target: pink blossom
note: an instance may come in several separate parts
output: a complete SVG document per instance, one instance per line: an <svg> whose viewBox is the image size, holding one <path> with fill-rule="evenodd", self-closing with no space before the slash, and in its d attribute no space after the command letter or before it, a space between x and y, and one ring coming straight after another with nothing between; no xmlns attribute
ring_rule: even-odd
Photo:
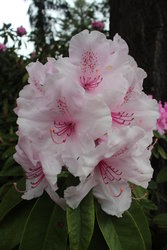
<svg viewBox="0 0 167 250"><path fill-rule="evenodd" d="M80 202L89 191L93 188L93 194L98 200L101 205L102 209L107 213L112 215L116 215L117 217L121 217L123 212L129 208L131 203L131 190L128 182L134 183L134 184L142 186L146 188L148 186L148 182L152 176L153 170L151 167L149 159L150 155L149 151L141 146L143 144L135 145L135 142L139 140L143 143L143 130L138 128L133 127L130 131L126 126L120 130L118 129L111 131L107 141L108 149L95 166L93 171L89 177L81 180L80 184L76 187L69 187L65 192L65 198L69 206L73 208L73 209L77 207ZM106 143L104 140L101 144Z"/></svg>
<svg viewBox="0 0 167 250"><path fill-rule="evenodd" d="M157 129L160 134L166 133L165 132L167 129L167 102L164 103L164 107L161 102L160 100L159 102L159 112L160 116L158 120L157 121Z"/></svg>
<svg viewBox="0 0 167 250"><path fill-rule="evenodd" d="M112 41L106 39L104 35L97 31L89 33L85 30L72 38L70 42L69 54L69 58L72 64L76 65L79 77L78 82L80 81L80 85L84 88L86 93L98 96L101 96L110 108L113 121L113 125L120 126L138 125L148 131L152 131L155 127L158 116L157 104L155 100L151 100L142 90L143 81L147 74L143 70L139 68L133 58L128 55L128 47L125 41L124 41L117 33ZM149 115L153 119L146 119ZM111 50L111 54L107 53Z"/></svg>
<svg viewBox="0 0 167 250"><path fill-rule="evenodd" d="M16 147L16 152L14 156L14 158L23 168L25 172L26 178L26 190L24 191L20 191L24 193L22 197L24 199L31 200L29 199L35 198L41 196L44 190L48 191L47 192L53 200L63 208L65 207L65 203L63 199L59 198L59 197L55 192L58 188L56 184L55 183L54 189L50 186L49 181L47 180L48 172L48 168L46 172L45 173L45 169L41 162L40 155L36 148L34 146L31 141L26 138L19 132L19 139L18 144ZM61 168L57 163L56 167L57 166L54 170L56 174L57 178L57 174L61 172ZM53 176L53 171L52 174Z"/></svg>
<svg viewBox="0 0 167 250"><path fill-rule="evenodd" d="M100 21L95 21L97 20L93 21L91 25L92 29L103 30L104 28L104 22Z"/></svg>
<svg viewBox="0 0 167 250"><path fill-rule="evenodd" d="M0 52L5 52L7 48L6 48L5 44L0 43Z"/></svg>
<svg viewBox="0 0 167 250"><path fill-rule="evenodd" d="M129 84L125 78L122 73L123 70L114 70L114 61L112 64L112 58L108 52L110 49L110 44L105 35L97 31L93 31L89 34L88 30L85 30L80 33L76 35L72 38L70 42L69 53L69 59L71 63L77 67L76 70L78 73L77 75L78 79L76 79L81 86L82 86L86 93L97 96L101 96L108 106L112 104L115 105L123 101L123 99L129 87Z"/></svg>
<svg viewBox="0 0 167 250"><path fill-rule="evenodd" d="M143 91L143 81L146 76L145 71L139 68L136 62L129 54L128 45L117 33L113 40L108 40L101 32L84 30L70 40L69 57L56 60L48 57L48 62L44 65L39 62L31 63L26 67L29 75L28 83L20 93L17 102L16 112L18 116L17 122L20 133L32 146L33 153L29 154L24 142L21 138L17 149L18 161L23 167L27 173L28 181L32 177L37 178L32 185L31 189L41 188L41 195L45 187L44 183L53 191L57 191L57 177L63 166L72 174L80 179L79 186L67 188L64 193L64 197L68 205L74 209L92 188L93 193L100 203L103 210L108 213L120 217L125 210L129 208L131 201L131 190L129 186L129 182L142 186L146 188L152 176L152 169L149 162L150 152L147 148L152 143L153 130L156 126L156 122L159 115L157 102L149 98ZM39 163L31 161L33 172L24 168L24 162L20 158L19 148L25 152L27 159L32 159L35 155Z"/></svg>
<svg viewBox="0 0 167 250"><path fill-rule="evenodd" d="M26 29L22 26L21 26L17 28L17 35L21 37L27 34L27 33Z"/></svg>

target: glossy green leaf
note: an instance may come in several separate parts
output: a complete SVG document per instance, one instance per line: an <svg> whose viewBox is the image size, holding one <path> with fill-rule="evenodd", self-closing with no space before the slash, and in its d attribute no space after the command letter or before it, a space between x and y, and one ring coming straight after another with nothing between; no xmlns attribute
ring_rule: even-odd
<svg viewBox="0 0 167 250"><path fill-rule="evenodd" d="M67 221L68 229L70 244L70 249L73 250L77 250L81 249L83 250L87 250L91 240L94 228L94 221L95 217L94 212L94 202L92 193L90 192L82 201L79 206L75 209L74 210L68 207L67 210Z"/></svg>
<svg viewBox="0 0 167 250"><path fill-rule="evenodd" d="M143 209L142 208L137 201L133 201L131 206L129 210L130 213L134 219L139 229L143 239L145 243L146 249L149 250L151 249L152 242L151 241L151 235L147 218L144 213Z"/></svg>
<svg viewBox="0 0 167 250"><path fill-rule="evenodd" d="M24 172L23 174L23 170L21 166L17 165L13 165L12 167L11 165L11 168L4 169L1 171L0 172L0 176L23 176Z"/></svg>
<svg viewBox="0 0 167 250"><path fill-rule="evenodd" d="M165 160L167 159L167 155L164 149L159 145L158 146L158 151L162 158Z"/></svg>
<svg viewBox="0 0 167 250"><path fill-rule="evenodd" d="M33 207L29 215L25 224L22 236L20 245L19 250L25 250L29 249L40 250L55 250L59 249L63 250L66 249L67 233L65 218L65 215L50 198L46 193L42 197L38 198Z"/></svg>
<svg viewBox="0 0 167 250"><path fill-rule="evenodd" d="M96 204L96 215L99 227L106 242L110 250L121 250L123 249L118 235L112 220L113 218L114 217L110 216L104 212L102 210L99 204Z"/></svg>
<svg viewBox="0 0 167 250"><path fill-rule="evenodd" d="M33 201L24 202L20 204L20 205L13 209L11 211L8 215L0 224L0 249L9 250L13 249L13 248L19 244L22 232L26 219L33 204Z"/></svg>
<svg viewBox="0 0 167 250"><path fill-rule="evenodd" d="M9 190L3 197L2 202L0 204L0 221L16 206L22 201L21 194L16 191L13 185ZM22 190L23 190L25 185L24 186L25 181L26 180L22 179L18 182L18 187Z"/></svg>
<svg viewBox="0 0 167 250"><path fill-rule="evenodd" d="M156 178L157 182L158 183L162 183L167 182L167 167L163 167L160 171L157 176L157 180Z"/></svg>
<svg viewBox="0 0 167 250"><path fill-rule="evenodd" d="M146 248L142 234L139 227L132 214L128 211L124 213L122 218L116 218L115 216L111 216L102 211L102 210L98 204L96 208L97 219L100 229L103 235L110 250L146 250Z"/></svg>
<svg viewBox="0 0 167 250"><path fill-rule="evenodd" d="M151 210L157 210L158 208L155 203L152 203L154 202L148 199L142 199L138 201L140 202L140 203L144 209Z"/></svg>
<svg viewBox="0 0 167 250"><path fill-rule="evenodd" d="M108 250L108 247L99 228L97 221L95 221L94 231L93 234L88 250Z"/></svg>
<svg viewBox="0 0 167 250"><path fill-rule="evenodd" d="M42 250L58 250L56 249L66 250L67 242L67 236L68 236L67 232L66 213L60 207L55 204L53 208L52 213L50 217L48 226Z"/></svg>

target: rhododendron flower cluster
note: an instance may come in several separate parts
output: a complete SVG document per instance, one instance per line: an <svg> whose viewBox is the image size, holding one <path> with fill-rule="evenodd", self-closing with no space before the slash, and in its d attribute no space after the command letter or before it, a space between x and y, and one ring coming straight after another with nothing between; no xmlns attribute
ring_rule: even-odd
<svg viewBox="0 0 167 250"><path fill-rule="evenodd" d="M159 112L160 116L158 120L157 121L157 129L160 134L166 133L164 132L167 131L167 102L164 103L164 107L161 102L160 100L159 102Z"/></svg>
<svg viewBox="0 0 167 250"><path fill-rule="evenodd" d="M22 26L21 26L17 28L17 35L21 37L27 34L27 33L26 29Z"/></svg>
<svg viewBox="0 0 167 250"><path fill-rule="evenodd" d="M91 25L92 29L103 30L104 30L104 22L100 21L95 21L97 20L93 21Z"/></svg>
<svg viewBox="0 0 167 250"><path fill-rule="evenodd" d="M91 189L105 213L120 217L124 211L130 207L132 197L130 183L146 188L152 176L153 171L149 159L151 153L148 147L152 142L153 131L156 127L156 122L159 115L157 102L146 95L143 91L142 84L146 74L142 69L138 67L135 61L128 53L128 47L126 43L117 33L112 40L108 40L101 32L85 30L71 38L69 49L69 57L61 57L57 60L49 57L45 66L38 61L27 66L29 76L28 83L20 93L15 111L18 116L18 134L19 138L14 159L24 168L26 177L26 190L22 198L29 199L40 196L45 189L52 199L64 209L67 205L75 209ZM64 171L69 173L80 181L76 185L66 186L60 196L60 187L58 181L60 176Z"/></svg>

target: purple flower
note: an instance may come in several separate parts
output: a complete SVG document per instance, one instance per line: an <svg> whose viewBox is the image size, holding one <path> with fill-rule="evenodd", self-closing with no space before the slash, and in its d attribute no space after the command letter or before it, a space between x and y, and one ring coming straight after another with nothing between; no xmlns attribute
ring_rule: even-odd
<svg viewBox="0 0 167 250"><path fill-rule="evenodd" d="M26 29L22 26L21 26L17 28L17 35L21 37L27 34L27 33Z"/></svg>
<svg viewBox="0 0 167 250"><path fill-rule="evenodd" d="M5 52L6 50L7 49L5 45L0 43L0 52Z"/></svg>
<svg viewBox="0 0 167 250"><path fill-rule="evenodd" d="M157 129L160 134L166 133L165 132L167 129L167 102L164 103L164 108L161 102L160 100L159 103L159 112L160 116L158 120L157 121Z"/></svg>
<svg viewBox="0 0 167 250"><path fill-rule="evenodd" d="M91 25L92 29L103 30L104 30L104 22L100 21L93 21Z"/></svg>

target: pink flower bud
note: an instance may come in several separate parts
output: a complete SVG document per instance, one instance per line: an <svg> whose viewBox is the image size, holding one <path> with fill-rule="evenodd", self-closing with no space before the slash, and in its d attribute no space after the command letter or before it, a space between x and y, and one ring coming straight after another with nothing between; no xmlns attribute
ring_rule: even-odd
<svg viewBox="0 0 167 250"><path fill-rule="evenodd" d="M27 33L26 29L22 26L21 26L17 28L17 35L21 37L27 34Z"/></svg>
<svg viewBox="0 0 167 250"><path fill-rule="evenodd" d="M100 21L93 21L91 25L92 29L103 30L104 30L104 22Z"/></svg>

